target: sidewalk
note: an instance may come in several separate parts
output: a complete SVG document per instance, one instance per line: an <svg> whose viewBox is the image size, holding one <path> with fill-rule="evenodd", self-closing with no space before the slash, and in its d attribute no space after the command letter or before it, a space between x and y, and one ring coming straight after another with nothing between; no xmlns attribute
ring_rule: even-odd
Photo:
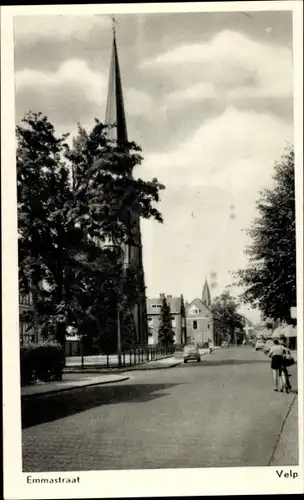
<svg viewBox="0 0 304 500"><path fill-rule="evenodd" d="M95 366L90 367L89 364L83 368L76 366L69 366L64 369L64 373L68 373L91 374L96 373L100 374L102 373L107 374L111 373L115 374L127 372L132 371L153 370L162 369L166 369L178 366L183 362L182 352L169 357L152 361L142 363L130 366L127 366L119 369L118 367L108 368L108 369L104 366L99 368ZM200 349L201 356L209 354L209 349Z"/></svg>
<svg viewBox="0 0 304 500"><path fill-rule="evenodd" d="M298 399L296 395L291 404L291 406L282 429L282 432L280 436L270 464L272 466L295 466L299 464L298 434Z"/></svg>
<svg viewBox="0 0 304 500"><path fill-rule="evenodd" d="M65 373L64 372L62 381L54 381L45 383L41 382L32 385L21 387L21 397L26 398L34 396L60 392L72 389L83 387L113 383L124 381L129 379L128 376L109 374L90 376L78 374L77 379L73 374Z"/></svg>
<svg viewBox="0 0 304 500"><path fill-rule="evenodd" d="M103 366L99 368L95 366L90 367L89 365L83 368L75 366L75 367L70 366L64 369L64 373L76 373L91 374L96 373L101 374L115 374L127 372L131 371L144 370L161 369L165 369L173 367L179 365L182 361L181 359L177 359L172 356L172 357L165 358L153 361L145 362L139 364L118 368L117 366L112 368L107 368Z"/></svg>

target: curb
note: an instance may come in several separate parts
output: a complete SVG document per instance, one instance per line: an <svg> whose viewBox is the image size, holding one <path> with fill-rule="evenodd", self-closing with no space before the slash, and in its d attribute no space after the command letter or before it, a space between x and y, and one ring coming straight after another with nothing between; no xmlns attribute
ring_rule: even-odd
<svg viewBox="0 0 304 500"><path fill-rule="evenodd" d="M126 376L120 378L116 380L104 381L94 382L86 384L70 386L71 387L65 387L53 389L49 389L48 391L32 393L33 394L21 394L21 399L28 399L33 398L38 396L39 397L46 395L58 393L67 391L72 390L84 388L93 386L109 384L119 382L121 382L129 379L130 377Z"/></svg>
<svg viewBox="0 0 304 500"><path fill-rule="evenodd" d="M296 401L298 400L297 398L297 394L295 394L291 402L287 412L282 423L280 431L277 437L277 439L272 453L268 464L270 467L276 460L277 453L281 443L286 427L288 419L292 411ZM299 454L299 449L298 451L298 456Z"/></svg>
<svg viewBox="0 0 304 500"><path fill-rule="evenodd" d="M116 374L123 373L131 371L139 371L158 370L171 368L177 366L178 366L182 363L181 362L177 363L173 363L169 365L166 366L152 367L153 366L147 367L145 363L124 368L119 371L116 370L118 369L112 369L117 371L111 371L110 373ZM95 368L89 369L91 368L84 368L83 370L80 368L76 368L75 366L75 370L71 369L63 372L64 373L100 373L109 374L109 371L109 370Z"/></svg>

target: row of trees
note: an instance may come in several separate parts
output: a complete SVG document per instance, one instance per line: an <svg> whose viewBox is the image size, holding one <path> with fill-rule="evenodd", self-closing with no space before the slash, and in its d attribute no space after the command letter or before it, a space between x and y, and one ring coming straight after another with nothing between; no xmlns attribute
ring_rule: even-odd
<svg viewBox="0 0 304 500"><path fill-rule="evenodd" d="M248 230L248 234L251 239L251 244L245 249L249 261L247 269L239 270L236 274L237 279L236 284L245 288L241 296L242 300L263 312L264 316L276 320L284 320L291 323L290 308L296 305L296 228L294 148L288 145L279 162L275 164L273 177L274 185L272 189L264 189L260 194L257 204L258 215Z"/></svg>
<svg viewBox="0 0 304 500"><path fill-rule="evenodd" d="M21 293L31 293L33 298L33 309L27 312L25 318L30 327L34 325L41 328L44 336L54 336L63 346L68 326L73 327L90 342L96 343L104 350L115 350L116 313L117 303L121 304L124 338L131 340L134 328L131 311L138 299L139 288L137 270L131 266L123 272L122 263L104 243L109 241L119 247L124 243L136 245L138 240L137 227L131 214L135 214L162 222L162 215L153 205L159 201L159 193L164 187L155 179L149 182L133 178L131 171L142 162L141 149L134 143L108 141L104 124L96 120L93 129L88 132L80 126L71 148L67 142L67 135L57 137L53 126L43 114L28 113L21 125L16 127L17 149L18 226L19 248L19 280Z"/></svg>

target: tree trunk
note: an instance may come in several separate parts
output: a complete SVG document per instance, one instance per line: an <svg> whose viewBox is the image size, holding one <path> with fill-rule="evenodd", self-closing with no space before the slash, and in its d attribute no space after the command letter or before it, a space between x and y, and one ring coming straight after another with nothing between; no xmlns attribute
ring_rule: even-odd
<svg viewBox="0 0 304 500"><path fill-rule="evenodd" d="M64 355L65 355L65 351L66 335L66 324L61 322L57 324L56 331L56 339L58 343L60 343L64 351Z"/></svg>

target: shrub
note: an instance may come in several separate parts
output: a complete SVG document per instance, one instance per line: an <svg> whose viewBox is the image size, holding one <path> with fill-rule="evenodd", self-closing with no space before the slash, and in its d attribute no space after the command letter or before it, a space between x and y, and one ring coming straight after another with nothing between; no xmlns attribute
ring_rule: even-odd
<svg viewBox="0 0 304 500"><path fill-rule="evenodd" d="M47 382L51 380L62 380L62 372L64 365L64 352L60 344L53 342L42 342L38 344L29 343L21 346L20 351L21 384L25 385L30 383L37 379Z"/></svg>
<svg viewBox="0 0 304 500"><path fill-rule="evenodd" d="M24 345L20 346L20 361L21 383L22 385L26 385L30 383L34 380L33 359L33 352L37 345L30 343Z"/></svg>

